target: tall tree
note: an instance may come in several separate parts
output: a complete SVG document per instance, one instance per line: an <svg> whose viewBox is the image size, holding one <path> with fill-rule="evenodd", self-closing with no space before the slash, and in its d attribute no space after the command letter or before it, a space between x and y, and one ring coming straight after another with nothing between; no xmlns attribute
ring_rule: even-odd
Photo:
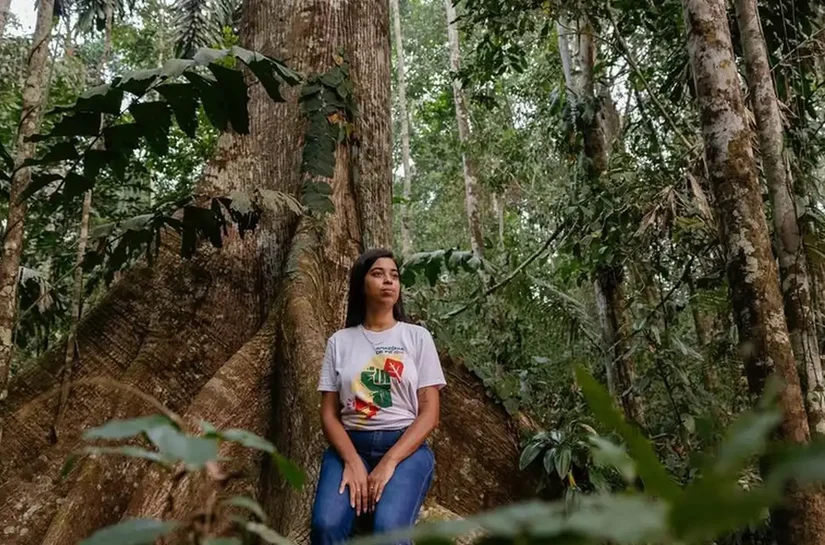
<svg viewBox="0 0 825 545"><path fill-rule="evenodd" d="M465 187L465 205L470 235L471 248L476 257L483 257L484 251L482 224L479 207L479 192L474 161L468 152L468 147L471 136L468 109L466 99L461 81L457 76L461 66L460 42L457 24L457 18L453 0L444 0L446 14L450 56L450 69L455 76L453 80L453 92L456 118L460 143L462 147L462 158Z"/></svg>
<svg viewBox="0 0 825 545"><path fill-rule="evenodd" d="M54 6L54 0L41 0L38 4L36 21L28 63L23 95L23 101L16 145L15 168L10 187L7 222L3 240L3 253L0 262L0 400L6 399L10 368L14 346L13 335L17 313L17 301L18 279L22 253L27 204L21 197L31 179L31 168L23 166L26 160L34 157L35 143L28 140L38 128L43 100Z"/></svg>
<svg viewBox="0 0 825 545"><path fill-rule="evenodd" d="M410 211L411 201L411 180L410 131L409 115L407 110L406 89L405 55L404 51L399 0L391 0L391 10L393 14L393 25L396 48L396 65L398 97L401 132L402 161L403 175L403 191L402 195L404 200L401 207L401 238L403 255L408 256L412 253L411 215Z"/></svg>
<svg viewBox="0 0 825 545"><path fill-rule="evenodd" d="M11 0L0 0L0 39L3 36L8 16L10 9Z"/></svg>
<svg viewBox="0 0 825 545"><path fill-rule="evenodd" d="M805 370L806 401L811 429L825 434L825 379L820 358L811 294L811 284L800 225L797 219L797 210L785 157L783 128L756 0L736 0L735 5L743 49L752 106L756 119L762 167L772 199L774 229L785 312L793 351L799 367Z"/></svg>
<svg viewBox="0 0 825 545"><path fill-rule="evenodd" d="M316 480L324 442L317 416L318 396L315 388L326 337L339 326L345 309L348 267L363 248L389 244L391 199L390 44L388 3L379 2L311 0L253 0L245 3L242 43L248 48L288 59L302 73L326 73L340 64L339 48L353 55L349 73L359 116L352 118L353 137L336 144L337 161L329 178L300 174L306 121L296 91L285 92L287 102L273 105L258 86L251 91L251 135L224 134L198 186L198 198L225 195L233 191L275 190L299 197L306 182L329 184L335 211L320 217L267 213L253 234L229 233L221 250L204 247L190 261L179 258L179 237L168 233L153 267L138 266L123 276L100 304L86 314L77 329L78 360L74 373L75 380L103 375L141 388L190 420L207 419L220 427L237 425L268 436L282 452L307 470L310 484ZM171 518L186 517L199 510L209 493L208 484L194 476L177 481L134 460L85 459L58 486L58 477L66 455L76 449L82 429L115 416L136 415L152 410L140 401L90 384L78 384L69 400L63 432L57 445L47 441L52 409L48 396L63 361L62 354L51 354L14 380L4 414L12 423L0 462L0 527L16 529L4 534L4 544L73 545L96 528L129 515L146 516L160 512L171 497ZM432 442L443 467L474 467L474 471L439 474L431 499L452 512L464 514L511 501L530 485L515 479L518 433L503 409L486 400L485 390L460 364L444 361L452 388L444 392L441 427ZM242 459L248 477L235 483L264 503L276 528L301 544L306 541L313 485L297 493L282 484L275 469L252 457ZM323 118L324 123L341 122L340 117ZM484 434L467 433L468 429L484 429ZM37 505L36 511L16 507Z"/></svg>
<svg viewBox="0 0 825 545"><path fill-rule="evenodd" d="M85 257L88 241L93 189L88 189L84 194L79 225L73 281L70 325L67 337L60 399L57 410L54 427L54 435L58 436L70 390L70 385L73 367L77 356L76 334L77 326L82 315L84 294L83 285L83 269L82 265ZM112 50L113 0L105 0L104 9L104 48L99 64L98 80L101 85L104 81L108 62ZM98 140L94 147L100 151L104 148L102 140ZM102 116L101 121L101 131L107 121Z"/></svg>
<svg viewBox="0 0 825 545"><path fill-rule="evenodd" d="M600 266L595 271L594 290L605 353L605 360L608 389L618 402L629 419L640 423L644 422L643 406L640 398L633 388L635 377L634 363L628 352L626 337L628 330L624 285L624 272L621 266ZM588 107L597 108L594 74L597 52L592 25L582 16L571 29L568 22L563 19L558 25L559 47L570 109L574 115L584 117L582 113ZM593 114L586 120L577 120L573 126L582 126L583 153L587 160L583 162L587 183L596 184L607 169L608 163L608 129L602 125L602 116ZM571 36L575 38L575 55L571 49Z"/></svg>
<svg viewBox="0 0 825 545"><path fill-rule="evenodd" d="M778 400L784 416L779 432L783 439L795 443L807 443L810 436L800 385L782 305L777 270L772 253L750 140L751 135L745 117L727 19L726 4L723 0L682 0L688 32L688 51L696 88L707 166L721 225L721 238L726 251L728 279L732 290L733 307L740 338L740 348L750 388L755 395L761 393L766 379L773 372L785 381ZM786 508L772 512L777 541L782 544L809 545L825 543L825 500L817 493L790 490Z"/></svg>

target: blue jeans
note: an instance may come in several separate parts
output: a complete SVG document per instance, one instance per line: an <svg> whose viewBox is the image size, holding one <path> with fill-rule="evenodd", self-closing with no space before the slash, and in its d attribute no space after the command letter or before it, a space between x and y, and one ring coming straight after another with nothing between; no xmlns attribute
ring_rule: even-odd
<svg viewBox="0 0 825 545"><path fill-rule="evenodd" d="M381 533L406 528L414 524L432 480L434 468L434 456L426 442L397 466L393 475L387 484L372 516L374 533ZM335 545L350 539L356 518L355 509L351 506L349 488L338 494L344 468L344 462L333 448L328 448L323 455L320 473L312 515L310 545ZM348 431L356 450L364 462L368 473L377 465L383 456L403 434L403 430L393 431Z"/></svg>

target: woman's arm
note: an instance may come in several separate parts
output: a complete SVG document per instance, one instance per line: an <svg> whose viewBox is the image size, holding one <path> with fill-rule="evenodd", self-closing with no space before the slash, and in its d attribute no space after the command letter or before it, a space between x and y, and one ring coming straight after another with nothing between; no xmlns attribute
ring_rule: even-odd
<svg viewBox="0 0 825 545"><path fill-rule="evenodd" d="M339 394L335 392L323 392L321 406L321 416L322 428L325 436L344 462L344 471L338 494L344 493L345 487L349 486L351 505L359 515L367 510L369 503L368 476L363 461L358 454L340 419L340 407Z"/></svg>
<svg viewBox="0 0 825 545"><path fill-rule="evenodd" d="M416 451L438 425L440 414L440 400L438 386L420 388L417 393L419 405L419 412L417 417L395 444L382 458L371 473L369 477L370 509L374 510L376 504L380 499L384 488L392 476L398 464Z"/></svg>

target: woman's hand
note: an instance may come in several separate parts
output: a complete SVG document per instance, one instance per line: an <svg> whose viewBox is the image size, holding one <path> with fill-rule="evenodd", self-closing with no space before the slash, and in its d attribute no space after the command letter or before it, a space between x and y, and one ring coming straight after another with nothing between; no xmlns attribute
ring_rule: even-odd
<svg viewBox="0 0 825 545"><path fill-rule="evenodd" d="M369 500L368 477L365 465L362 460L359 458L352 462L345 462L342 480L339 490L339 494L343 493L346 487L349 487L351 506L356 510L356 514L366 513L369 505Z"/></svg>
<svg viewBox="0 0 825 545"><path fill-rule="evenodd" d="M397 466L397 463L389 459L385 456L375 467L369 476L368 481L369 485L370 511L374 511L377 503L380 499L386 485L392 477Z"/></svg>

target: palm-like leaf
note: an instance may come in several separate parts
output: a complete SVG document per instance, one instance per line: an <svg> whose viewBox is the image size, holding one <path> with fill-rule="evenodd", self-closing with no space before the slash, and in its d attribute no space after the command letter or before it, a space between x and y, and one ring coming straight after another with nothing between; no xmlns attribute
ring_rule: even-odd
<svg viewBox="0 0 825 545"><path fill-rule="evenodd" d="M235 28L239 19L241 4L240 0L177 0L176 5L177 16L175 20L176 42L177 54L182 57L192 57L198 48L212 46L220 43L222 39L222 32L225 27Z"/></svg>
<svg viewBox="0 0 825 545"><path fill-rule="evenodd" d="M107 3L111 2L114 19L122 19L133 9L135 0L74 0L74 9L78 16L78 24L81 32L104 31L106 24L106 7Z"/></svg>

